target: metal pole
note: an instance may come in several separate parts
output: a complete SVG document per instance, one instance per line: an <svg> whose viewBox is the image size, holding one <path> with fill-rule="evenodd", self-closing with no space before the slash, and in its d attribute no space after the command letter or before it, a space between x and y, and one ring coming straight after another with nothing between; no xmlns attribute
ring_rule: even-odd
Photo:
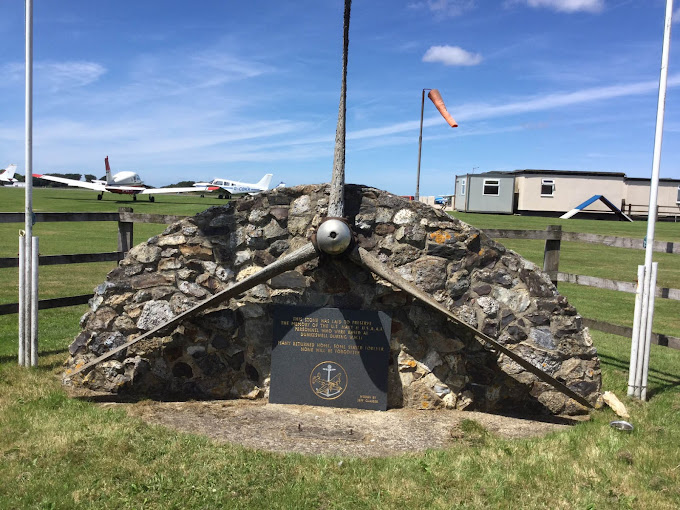
<svg viewBox="0 0 680 510"><path fill-rule="evenodd" d="M649 296L651 288L653 249L657 209L658 189L665 108L671 28L672 20L673 0L667 0L665 17L662 56L659 87L655 136L652 173L650 187L647 233L647 242L645 256L645 281L642 308L642 324L648 324L648 314L653 316L652 303ZM642 372L647 370L648 359L638 358L643 361L643 366L637 369L636 383L642 383ZM648 350L648 346L643 345L644 350ZM644 342L650 342L647 337ZM640 385L635 390L640 391ZM638 349L639 353L644 351Z"/></svg>
<svg viewBox="0 0 680 510"><path fill-rule="evenodd" d="M638 265L638 272L634 316L634 320L632 336L629 372L628 387L627 396L633 396L636 390L635 383L638 361L638 348L640 337L641 309L642 297L642 292L644 281L645 265Z"/></svg>
<svg viewBox="0 0 680 510"><path fill-rule="evenodd" d="M31 348L30 365L34 367L38 365L38 310L39 302L38 298L39 254L39 238L34 236L32 239L32 259L31 292L31 323L30 340Z"/></svg>
<svg viewBox="0 0 680 510"><path fill-rule="evenodd" d="M639 333L637 352L637 362L635 376L635 387L634 396L639 399L641 398L641 392L643 368L645 347L648 339L646 337L647 326L648 308L650 303L649 296L650 278L648 277L648 270L646 266L642 289L642 298L640 318ZM649 269L650 274L652 269Z"/></svg>
<svg viewBox="0 0 680 510"><path fill-rule="evenodd" d="M651 339L654 311L654 307L656 284L658 267L658 263L654 262L652 265L652 270L650 290L650 302L645 334L646 340L642 363L642 375L640 389L640 399L644 401L647 395L647 384Z"/></svg>
<svg viewBox="0 0 680 510"><path fill-rule="evenodd" d="M30 336L32 328L31 299L32 254L31 249L33 212L32 207L32 101L33 79L32 75L33 67L33 0L25 0L25 175L25 199L24 258L23 277L24 281L23 292L24 315L23 320L24 363L27 367L30 362Z"/></svg>
<svg viewBox="0 0 680 510"><path fill-rule="evenodd" d="M418 153L417 176L417 180L415 196L415 200L419 202L419 191L420 171L421 163L422 141L423 124L424 110L424 105L425 91L430 89L422 89L421 108L420 126L419 145Z"/></svg>
<svg viewBox="0 0 680 510"><path fill-rule="evenodd" d="M26 312L25 305L25 272L24 268L25 264L25 254L24 256L25 247L24 232L22 231L19 237L19 312L18 327L19 331L18 346L18 363L21 367L25 365L25 321L25 316Z"/></svg>

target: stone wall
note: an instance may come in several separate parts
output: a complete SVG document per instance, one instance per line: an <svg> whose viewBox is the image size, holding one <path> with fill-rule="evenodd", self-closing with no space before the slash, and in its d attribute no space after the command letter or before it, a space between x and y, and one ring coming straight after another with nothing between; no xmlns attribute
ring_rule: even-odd
<svg viewBox="0 0 680 510"><path fill-rule="evenodd" d="M70 346L64 383L96 392L170 398L264 398L268 397L272 336L272 309L279 304L381 310L393 317L387 405L395 407L530 411L575 414L586 410L502 355L487 349L475 338L398 289L346 260L323 257L281 275L176 327L167 336L141 341L87 372L70 378L71 372L97 356L128 341L306 243L327 211L328 189L324 184L277 189L211 209L171 225L161 234L135 247L96 290L88 311L81 319L82 331ZM346 214L355 226L359 244L456 314L462 320L493 337L595 403L601 387L599 361L582 318L536 266L471 227L433 208L365 186L346 186Z"/></svg>

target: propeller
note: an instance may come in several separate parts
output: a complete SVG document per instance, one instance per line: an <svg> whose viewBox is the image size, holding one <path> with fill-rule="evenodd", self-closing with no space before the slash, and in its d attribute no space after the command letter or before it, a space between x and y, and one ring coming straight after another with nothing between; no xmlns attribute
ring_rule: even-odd
<svg viewBox="0 0 680 510"><path fill-rule="evenodd" d="M322 253L333 258L344 256L357 265L377 275L446 317L494 349L502 353L543 381L587 408L594 407L590 402L560 381L523 358L494 339L461 320L431 297L403 278L363 248L355 244L353 230L344 216L345 156L346 83L351 0L345 0L341 92L335 143L334 158L329 200L328 215L320 224L310 243L280 258L257 272L210 297L170 320L85 364L72 372L70 378L113 356L117 353L144 339L156 336L205 310L240 294L282 273L318 257Z"/></svg>

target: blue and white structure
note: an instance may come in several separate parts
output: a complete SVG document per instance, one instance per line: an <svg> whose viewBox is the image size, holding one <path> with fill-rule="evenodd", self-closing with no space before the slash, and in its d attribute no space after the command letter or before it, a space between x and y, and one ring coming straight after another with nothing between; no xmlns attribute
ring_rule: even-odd
<svg viewBox="0 0 680 510"><path fill-rule="evenodd" d="M620 218L632 222L633 220L602 195L595 195L577 206L561 216L560 215L560 219L568 219L572 217L578 213L584 211L586 207L599 200L607 206L613 212Z"/></svg>

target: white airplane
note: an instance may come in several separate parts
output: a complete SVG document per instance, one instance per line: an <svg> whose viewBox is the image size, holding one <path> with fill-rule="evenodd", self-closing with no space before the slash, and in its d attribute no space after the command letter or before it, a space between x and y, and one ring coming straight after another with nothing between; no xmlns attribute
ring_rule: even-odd
<svg viewBox="0 0 680 510"><path fill-rule="evenodd" d="M162 188L146 188L138 174L130 171L122 171L112 175L108 160L108 155L105 159L106 177L106 181L96 180L87 182L44 174L33 174L34 177L65 184L69 186L84 188L100 192L96 199L102 200L104 192L132 195L133 201L136 201L138 195L149 195L149 201L153 203L155 199L153 195L158 194L173 194L185 192L200 192L209 190L207 186L200 187Z"/></svg>
<svg viewBox="0 0 680 510"><path fill-rule="evenodd" d="M10 164L0 175L0 182L3 183L12 184L18 181L14 177L16 166L15 164Z"/></svg>
<svg viewBox="0 0 680 510"><path fill-rule="evenodd" d="M210 191L214 191L219 190L224 191L224 194L220 193L217 197L222 198L230 198L235 195L246 195L244 194L254 195L269 189L273 174L266 174L258 183L249 183L220 178L216 178L209 182L200 182L194 184L195 187L206 188ZM275 187L286 187L283 182Z"/></svg>

